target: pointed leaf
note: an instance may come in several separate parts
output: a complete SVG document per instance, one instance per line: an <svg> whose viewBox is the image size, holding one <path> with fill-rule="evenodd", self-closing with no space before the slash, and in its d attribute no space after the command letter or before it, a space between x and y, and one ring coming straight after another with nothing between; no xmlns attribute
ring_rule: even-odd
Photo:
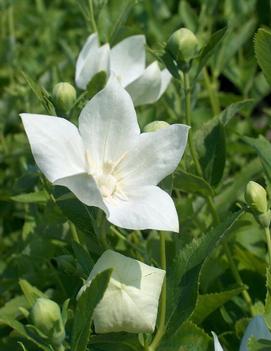
<svg viewBox="0 0 271 351"><path fill-rule="evenodd" d="M271 59L270 61L271 53L271 30L266 28L260 28L257 32L255 36L255 52L257 60L257 61L263 72L266 79L271 86Z"/></svg>

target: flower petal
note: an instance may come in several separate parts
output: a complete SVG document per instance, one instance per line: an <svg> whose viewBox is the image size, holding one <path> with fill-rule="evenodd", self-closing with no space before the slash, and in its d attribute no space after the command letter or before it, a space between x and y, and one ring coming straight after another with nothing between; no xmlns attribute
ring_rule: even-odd
<svg viewBox="0 0 271 351"><path fill-rule="evenodd" d="M90 53L92 51L99 48L99 42L97 33L92 33L87 39L83 47L78 56L76 64L76 73L77 71L79 72L81 71L84 64L86 58Z"/></svg>
<svg viewBox="0 0 271 351"><path fill-rule="evenodd" d="M259 315L254 317L253 317L249 323L244 333L243 337L241 341L240 350L238 351L248 351L248 344L249 340L253 337L257 340L262 339L271 340L271 334L269 330L268 329L263 316Z"/></svg>
<svg viewBox="0 0 271 351"><path fill-rule="evenodd" d="M95 181L92 176L86 173L82 173L71 176L59 179L54 182L54 185L58 185L67 187L80 201L89 206L93 206L97 207L101 209L108 215L108 211L104 203L100 192L97 186Z"/></svg>
<svg viewBox="0 0 271 351"><path fill-rule="evenodd" d="M84 172L86 168L85 156L85 152L82 140L75 125L63 118L34 114L22 113L21 116L29 141L34 158L38 166L48 179L49 181L53 182L57 179Z"/></svg>
<svg viewBox="0 0 271 351"><path fill-rule="evenodd" d="M161 72L159 68L158 64L156 61L147 67L141 76L127 86L126 89L132 97L135 106L147 104L155 102L158 98L160 93L161 85Z"/></svg>
<svg viewBox="0 0 271 351"><path fill-rule="evenodd" d="M217 351L223 351L223 349L218 339L217 335L213 332L212 332L214 343L214 350Z"/></svg>
<svg viewBox="0 0 271 351"><path fill-rule="evenodd" d="M109 212L108 221L122 228L139 230L148 229L165 230L179 232L179 226L178 217L173 200L171 198L167 193L156 186L143 186L145 187L136 188L126 193L127 199L115 198L108 200L104 199Z"/></svg>
<svg viewBox="0 0 271 351"><path fill-rule="evenodd" d="M116 174L125 188L130 186L141 185L156 185L164 178L175 170L179 163L184 152L187 141L189 127L181 124L175 124L165 128L161 129L155 132L145 133L141 134L137 141L136 145L129 151L116 168Z"/></svg>
<svg viewBox="0 0 271 351"><path fill-rule="evenodd" d="M122 88L117 80L112 76L109 80L105 88L92 98L87 104L82 111L79 118L79 130L88 151L89 158L91 159L93 167L102 166L102 164L116 162L127 150L131 146L135 139L140 133L135 111L132 100L128 93Z"/></svg>
<svg viewBox="0 0 271 351"><path fill-rule="evenodd" d="M88 84L95 74L101 71L109 72L110 67L109 56L110 49L108 43L99 48L91 48L88 54L84 60L80 65L76 67L76 76L75 80L78 87L82 89L86 89Z"/></svg>
<svg viewBox="0 0 271 351"><path fill-rule="evenodd" d="M160 98L167 88L170 82L172 77L170 73L167 69L163 69L161 73L161 82L160 89L158 97L158 99Z"/></svg>
<svg viewBox="0 0 271 351"><path fill-rule="evenodd" d="M127 38L123 40L111 49L110 55L111 69L120 81L122 86L126 86L134 80L138 78L143 72L145 68L145 35L135 35Z"/></svg>

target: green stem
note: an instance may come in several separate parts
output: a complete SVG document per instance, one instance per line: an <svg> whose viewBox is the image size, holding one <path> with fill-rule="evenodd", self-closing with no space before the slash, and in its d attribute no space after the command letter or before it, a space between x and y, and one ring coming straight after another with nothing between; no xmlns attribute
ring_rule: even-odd
<svg viewBox="0 0 271 351"><path fill-rule="evenodd" d="M159 312L159 317L158 328L153 340L152 341L148 348L149 351L155 351L161 340L163 336L165 331L166 309L166 278L165 278L163 283L161 295L160 299ZM166 258L165 239L165 234L164 232L160 232L160 252L161 268L166 271Z"/></svg>
<svg viewBox="0 0 271 351"><path fill-rule="evenodd" d="M126 243L135 250L138 251L141 255L145 256L145 251L140 248L136 245L134 244L130 241L119 231L113 226L110 227L110 228L113 233L120 239Z"/></svg>
<svg viewBox="0 0 271 351"><path fill-rule="evenodd" d="M90 18L90 22L93 32L99 33L98 32L98 31L95 19L94 13L93 0L89 0L89 10Z"/></svg>
<svg viewBox="0 0 271 351"><path fill-rule="evenodd" d="M190 84L189 75L186 71L184 74L184 81L185 103L185 109L186 123L191 126L192 117L191 104L191 89ZM242 286L244 285L242 281L241 277L233 259L227 242L223 243L224 248L230 267L233 276L235 280L238 285ZM197 175L203 177L203 173L199 162L197 157L197 153L193 141L193 128L189 132L188 140L190 152L194 163ZM213 218L213 222L216 224L220 224L220 219L217 213L212 196L207 196L206 199L209 208ZM252 301L250 296L246 290L243 290L242 293L243 297L247 304L251 312L252 306Z"/></svg>
<svg viewBox="0 0 271 351"><path fill-rule="evenodd" d="M270 231L268 227L265 227L264 229L266 237L266 240L268 249L269 263L270 268L271 266L271 244Z"/></svg>
<svg viewBox="0 0 271 351"><path fill-rule="evenodd" d="M219 114L220 112L220 106L216 90L214 89L213 88L212 84L209 77L208 72L206 68L204 68L204 80L205 84L209 97L212 108L213 114L215 116Z"/></svg>
<svg viewBox="0 0 271 351"><path fill-rule="evenodd" d="M188 135L188 142L191 155L196 169L196 173L201 176L202 176L202 172L201 167L198 160L197 155L196 149L195 149L193 141L193 135L191 123L192 119L191 102L191 91L189 75L188 73L184 73L184 81L185 101L185 110L186 122L191 128Z"/></svg>

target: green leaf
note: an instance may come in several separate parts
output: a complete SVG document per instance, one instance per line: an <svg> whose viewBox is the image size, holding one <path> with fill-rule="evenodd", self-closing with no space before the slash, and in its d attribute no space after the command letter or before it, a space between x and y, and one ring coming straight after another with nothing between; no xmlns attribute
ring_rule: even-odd
<svg viewBox="0 0 271 351"><path fill-rule="evenodd" d="M20 307L28 309L30 306L28 302L25 297L21 295L22 296L17 296L10 300L1 308L0 309L0 316L3 317L10 319L15 319L21 314L19 309Z"/></svg>
<svg viewBox="0 0 271 351"><path fill-rule="evenodd" d="M234 116L242 110L250 107L253 105L254 101L253 99L247 99L245 100L239 101L231 104L224 109L220 114L214 117L214 118L219 119L223 126L226 126L231 120Z"/></svg>
<svg viewBox="0 0 271 351"><path fill-rule="evenodd" d="M32 90L36 96L43 106L46 111L51 115L56 115L55 109L53 104L51 101L50 96L47 91L43 88L41 87L24 72L22 71L21 73L23 78Z"/></svg>
<svg viewBox="0 0 271 351"><path fill-rule="evenodd" d="M192 315L191 318L196 324L201 324L210 314L237 295L241 293L245 288L246 287L241 287L239 288L238 288L218 293L212 293L208 294L200 295L198 297L197 303Z"/></svg>
<svg viewBox="0 0 271 351"><path fill-rule="evenodd" d="M173 333L176 329L183 322L189 318L193 311L197 302L198 292L199 278L202 267L204 263L213 250L223 239L229 235L233 226L240 218L243 212L241 211L227 216L226 220L201 237L194 240L178 252L171 268L169 268L168 281L167 288L169 317L168 330L168 334Z"/></svg>
<svg viewBox="0 0 271 351"><path fill-rule="evenodd" d="M73 351L85 351L89 340L91 323L92 321L92 316L95 308L102 298L107 287L109 282L112 271L112 269L108 269L100 273L94 278L90 284L82 294L79 299L77 303L73 324L72 331L71 347Z"/></svg>
<svg viewBox="0 0 271 351"><path fill-rule="evenodd" d="M271 53L271 33L270 29L266 28L259 28L255 36L255 52L257 60L257 61L263 72L266 79L271 86L271 59L270 61Z"/></svg>
<svg viewBox="0 0 271 351"><path fill-rule="evenodd" d="M41 349L45 351L52 351L51 347L44 345L37 341L35 338L28 334L26 327L23 324L16 320L12 320L8 318L0 316L0 324L2 323L6 325L15 330L18 334L22 336L28 340L32 342Z"/></svg>
<svg viewBox="0 0 271 351"><path fill-rule="evenodd" d="M72 243L72 248L76 258L77 259L85 274L88 276L94 264L94 262L91 257L87 251L81 244L74 241Z"/></svg>
<svg viewBox="0 0 271 351"><path fill-rule="evenodd" d="M227 27L225 27L221 29L212 34L207 44L202 50L199 57L199 61L196 73L194 79L195 81L196 79L203 68L207 63L209 59L213 54L223 38L227 30Z"/></svg>
<svg viewBox="0 0 271 351"><path fill-rule="evenodd" d="M243 137L242 140L249 145L255 149L262 163L264 170L269 181L270 183L271 181L271 145L269 141L267 139L260 135L258 139L247 137Z"/></svg>
<svg viewBox="0 0 271 351"><path fill-rule="evenodd" d="M20 287L26 299L30 306L30 307L33 306L37 299L37 298L41 297L48 298L48 296L25 280L24 279L20 279L19 282Z"/></svg>
<svg viewBox="0 0 271 351"><path fill-rule="evenodd" d="M211 121L203 125L199 131L195 134L194 139L195 141L200 163L202 168L204 177L212 186L216 186L220 181L223 175L225 165L226 155L226 143L224 127L221 122L216 119L212 119Z"/></svg>
<svg viewBox="0 0 271 351"><path fill-rule="evenodd" d="M47 202L49 199L50 198L47 192L43 190L41 191L40 191L29 193L22 194L10 197L10 199L16 202L25 203L34 203Z"/></svg>
<svg viewBox="0 0 271 351"><path fill-rule="evenodd" d="M219 214L226 213L231 206L236 202L239 196L244 193L245 188L248 182L255 177L262 173L262 167L260 162L258 159L254 159L242 168L240 172L235 174L234 180L232 178L232 183L227 186L224 191L220 191L220 193L216 198L216 204Z"/></svg>
<svg viewBox="0 0 271 351"><path fill-rule="evenodd" d="M174 335L170 337L163 341L157 351L165 351L163 350L172 351L209 351L210 344L212 340L204 331L191 321L187 321L180 326Z"/></svg>
<svg viewBox="0 0 271 351"><path fill-rule="evenodd" d="M107 78L107 74L105 71L101 71L97 73L96 73L88 84L87 87L87 96L89 100L101 90L103 89L106 83Z"/></svg>
<svg viewBox="0 0 271 351"><path fill-rule="evenodd" d="M209 183L202 178L187 172L181 170L174 173L174 188L178 188L177 189L187 193L197 193L205 197L206 196L213 196L214 192L212 188Z"/></svg>

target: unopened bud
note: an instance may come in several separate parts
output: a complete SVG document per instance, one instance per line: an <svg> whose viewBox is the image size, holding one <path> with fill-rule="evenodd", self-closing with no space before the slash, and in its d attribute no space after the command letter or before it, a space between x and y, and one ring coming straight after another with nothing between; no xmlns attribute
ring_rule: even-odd
<svg viewBox="0 0 271 351"><path fill-rule="evenodd" d="M170 126L167 122L163 121L154 121L148 124L143 128L143 132L154 132L164 128L166 128Z"/></svg>
<svg viewBox="0 0 271 351"><path fill-rule="evenodd" d="M173 33L168 40L167 44L166 49L174 59L178 62L185 61L183 62L188 62L196 56L197 56L199 49L199 42L197 38L192 31L186 28L181 28Z"/></svg>
<svg viewBox="0 0 271 351"><path fill-rule="evenodd" d="M31 320L35 327L39 329L46 337L48 337L50 343L55 346L61 346L65 338L65 331L61 313L59 305L53 301L49 299L45 298L38 298L31 310L30 315Z"/></svg>
<svg viewBox="0 0 271 351"><path fill-rule="evenodd" d="M257 183L253 181L250 181L247 185L245 193L245 199L247 203L253 211L255 211L258 213L266 213L268 209L267 196L266 191L262 186Z"/></svg>
<svg viewBox="0 0 271 351"><path fill-rule="evenodd" d="M69 111L76 99L76 91L74 87L69 83L65 82L62 82L55 85L53 91L53 98L57 108L61 110L62 111Z"/></svg>

